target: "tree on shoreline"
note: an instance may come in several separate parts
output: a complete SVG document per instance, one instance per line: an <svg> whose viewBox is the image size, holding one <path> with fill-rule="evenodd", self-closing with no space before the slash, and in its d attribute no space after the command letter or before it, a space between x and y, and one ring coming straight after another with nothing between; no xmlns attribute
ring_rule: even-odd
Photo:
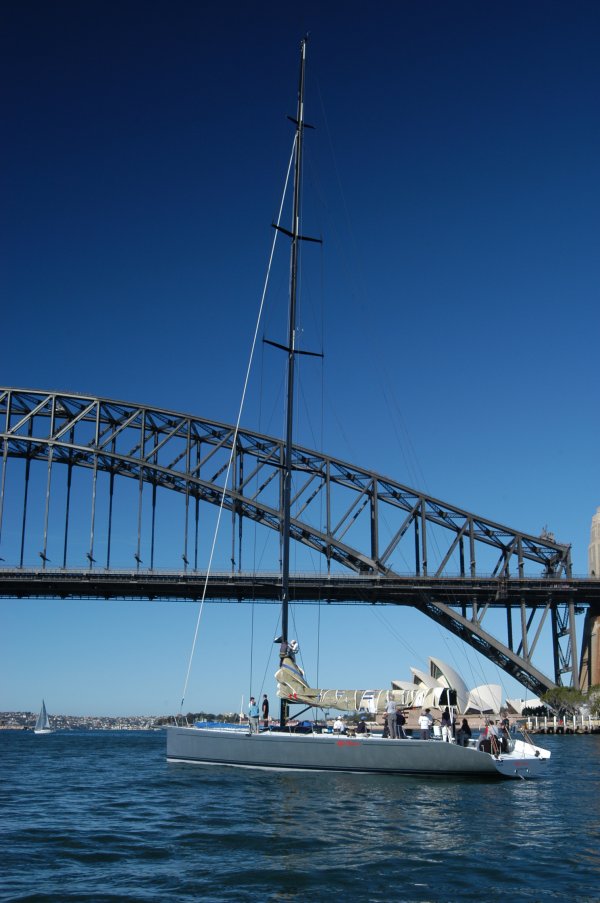
<svg viewBox="0 0 600 903"><path fill-rule="evenodd" d="M577 715L583 706L588 707L592 718L600 718L600 685L594 685L587 692L571 687L554 687L540 697L542 702L561 715Z"/></svg>
<svg viewBox="0 0 600 903"><path fill-rule="evenodd" d="M580 709L586 702L586 697L584 693L578 689L573 687L564 687L556 686L549 690L540 697L540 700L561 716L568 715L572 716L578 714Z"/></svg>
<svg viewBox="0 0 600 903"><path fill-rule="evenodd" d="M587 704L590 710L590 715L594 718L600 718L600 685L594 685L589 690L587 698Z"/></svg>

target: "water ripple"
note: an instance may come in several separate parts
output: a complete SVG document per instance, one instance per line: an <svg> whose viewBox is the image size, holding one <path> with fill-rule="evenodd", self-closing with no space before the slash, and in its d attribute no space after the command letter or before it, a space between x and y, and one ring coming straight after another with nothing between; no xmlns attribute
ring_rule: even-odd
<svg viewBox="0 0 600 903"><path fill-rule="evenodd" d="M377 776L277 774L166 764L163 733L58 733L40 739L27 732L0 733L0 822L0 901L124 901L263 901L348 900L381 903L389 901L457 901L501 896L516 901L597 901L600 882L600 815L596 802L600 776L600 737L548 738L544 741L553 751L552 774L536 782L449 781Z"/></svg>

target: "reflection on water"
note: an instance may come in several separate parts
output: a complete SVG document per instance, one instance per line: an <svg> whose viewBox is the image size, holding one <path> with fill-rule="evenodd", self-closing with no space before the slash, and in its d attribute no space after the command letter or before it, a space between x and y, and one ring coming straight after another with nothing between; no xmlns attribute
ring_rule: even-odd
<svg viewBox="0 0 600 903"><path fill-rule="evenodd" d="M5 876L2 899L18 899L34 885L43 887L46 900L66 900L65 887L80 899L191 900L316 900L328 898L373 901L406 900L459 900L511 894L514 900L597 900L600 883L600 815L596 801L600 777L600 737L548 737L542 741L554 754L548 776L533 782L259 772L165 764L164 734L55 734L44 738L0 732L4 830L0 839L0 858ZM111 888L105 897L92 887Z"/></svg>

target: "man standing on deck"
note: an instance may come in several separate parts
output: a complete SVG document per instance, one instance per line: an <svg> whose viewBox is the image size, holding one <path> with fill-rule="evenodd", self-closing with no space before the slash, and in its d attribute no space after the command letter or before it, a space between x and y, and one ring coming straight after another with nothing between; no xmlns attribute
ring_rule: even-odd
<svg viewBox="0 0 600 903"><path fill-rule="evenodd" d="M391 739L398 739L397 718L397 706L390 693L388 693L388 698L386 708L387 719L389 735Z"/></svg>
<svg viewBox="0 0 600 903"><path fill-rule="evenodd" d="M259 708L253 696L250 697L248 715L249 713L249 723L250 733L259 733Z"/></svg>
<svg viewBox="0 0 600 903"><path fill-rule="evenodd" d="M419 717L418 721L422 740L429 740L430 736L430 728L433 721L432 717L430 713L430 709L426 709Z"/></svg>
<svg viewBox="0 0 600 903"><path fill-rule="evenodd" d="M269 726L269 702L267 694L263 694L262 711L263 725L265 730L267 730Z"/></svg>

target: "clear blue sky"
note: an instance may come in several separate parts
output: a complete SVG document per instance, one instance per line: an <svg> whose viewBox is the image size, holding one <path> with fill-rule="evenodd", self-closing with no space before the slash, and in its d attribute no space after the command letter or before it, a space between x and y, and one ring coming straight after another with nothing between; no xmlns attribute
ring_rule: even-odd
<svg viewBox="0 0 600 903"><path fill-rule="evenodd" d="M2 90L1 193L2 385L100 394L234 423L292 136L286 116L295 112L299 38L309 30L307 119L318 128L306 136L304 231L324 236L323 250L309 250L300 317L307 348L325 349L325 365L303 363L298 439L499 522L536 534L545 526L573 547L574 572L586 573L590 520L600 502L598 413L600 142L600 7L595 2L304 3L300 12L285 4L26 2L3 7L0 61ZM36 709L44 695L50 710L82 714L177 711L196 618L196 606L181 603L0 601L0 709ZM319 674L322 686L385 687L434 654L461 670L467 683L501 682L510 696L523 694L513 682L412 610L322 611ZM207 607L185 708L236 709L250 688L274 694L272 649L277 610ZM279 435L279 371L262 398L254 381L243 423ZM264 328L268 336L281 341L286 281L284 252ZM309 677L316 675L315 609L297 623ZM552 674L550 643L538 663ZM259 367L271 368L276 357L259 351Z"/></svg>

